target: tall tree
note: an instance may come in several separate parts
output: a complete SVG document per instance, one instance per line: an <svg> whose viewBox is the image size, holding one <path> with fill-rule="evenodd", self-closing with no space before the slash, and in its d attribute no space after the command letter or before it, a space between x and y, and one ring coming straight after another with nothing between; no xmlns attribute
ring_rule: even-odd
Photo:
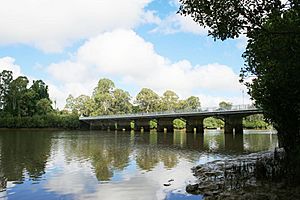
<svg viewBox="0 0 300 200"><path fill-rule="evenodd" d="M75 107L75 99L71 94L67 97L66 102L65 109L70 112L74 112L72 111L76 110Z"/></svg>
<svg viewBox="0 0 300 200"><path fill-rule="evenodd" d="M104 78L102 79L100 79L96 88L94 90L92 99L93 98L94 100L96 109L93 113L93 115L98 115L102 114L103 115L112 114L113 112L112 106L113 102L113 91L115 88L114 82L108 79Z"/></svg>
<svg viewBox="0 0 300 200"><path fill-rule="evenodd" d="M132 112L132 104L130 102L131 98L129 93L121 89L117 89L113 91L113 97L114 95L113 101L113 105L112 105L114 110L113 113L115 114L119 114L128 113Z"/></svg>
<svg viewBox="0 0 300 200"><path fill-rule="evenodd" d="M225 110L231 110L232 106L232 103L231 102L227 102L223 101L219 103L219 108Z"/></svg>
<svg viewBox="0 0 300 200"><path fill-rule="evenodd" d="M6 109L6 110L14 116L25 116L28 114L27 99L28 98L24 98L24 97L28 91L27 87L29 82L26 76L19 76L17 79L13 80L10 84L8 95L7 94L8 99L8 103Z"/></svg>
<svg viewBox="0 0 300 200"><path fill-rule="evenodd" d="M145 113L157 111L159 104L159 95L155 93L155 92L150 89L146 88L144 88L137 94L135 102L139 107L139 110L142 112L147 112Z"/></svg>
<svg viewBox="0 0 300 200"><path fill-rule="evenodd" d="M168 90L164 92L162 97L161 100L161 109L164 110L176 110L178 103L179 98L177 94L174 92L170 90Z"/></svg>
<svg viewBox="0 0 300 200"><path fill-rule="evenodd" d="M210 28L209 34L216 39L224 40L228 38L236 38L243 32L249 38L246 51L243 55L246 62L241 74L242 80L246 80L250 76L254 76L252 82L245 83L249 89L249 93L255 101L256 105L263 108L265 116L274 124L278 131L279 141L286 151L289 164L289 171L295 174L294 178L300 182L300 89L300 63L299 59L300 51L300 4L299 0L289 0L285 1L277 0L264 0L260 1L254 0L223 0L217 1L197 0L180 0L181 5L179 12L184 15L189 15L202 26L206 26Z"/></svg>
<svg viewBox="0 0 300 200"><path fill-rule="evenodd" d="M4 109L7 103L7 96L9 91L10 83L12 82L13 78L12 72L10 71L5 70L0 73L0 111Z"/></svg>
<svg viewBox="0 0 300 200"><path fill-rule="evenodd" d="M201 105L199 97L191 96L187 98L186 101L186 105L187 103L186 109L191 110L198 109L202 106Z"/></svg>

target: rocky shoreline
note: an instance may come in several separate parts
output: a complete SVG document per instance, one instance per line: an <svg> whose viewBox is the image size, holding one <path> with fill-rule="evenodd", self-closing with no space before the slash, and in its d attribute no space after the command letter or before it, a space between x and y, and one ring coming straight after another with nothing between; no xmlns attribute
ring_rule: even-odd
<svg viewBox="0 0 300 200"><path fill-rule="evenodd" d="M276 148L274 152L263 152L240 156L234 159L220 160L215 161L202 165L200 165L192 169L194 174L198 179L197 183L188 185L186 188L186 192L193 194L200 194L204 196L206 200L217 199L228 200L234 199L253 200L279 200L283 199L291 200L300 199L300 187L288 186L282 178L280 174L284 174L282 166L282 162L284 162L284 151Z"/></svg>

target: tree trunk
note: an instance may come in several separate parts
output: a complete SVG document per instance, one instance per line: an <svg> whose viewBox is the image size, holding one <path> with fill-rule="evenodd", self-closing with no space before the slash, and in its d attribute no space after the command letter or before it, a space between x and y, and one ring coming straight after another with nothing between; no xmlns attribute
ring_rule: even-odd
<svg viewBox="0 0 300 200"><path fill-rule="evenodd" d="M283 129L277 128L278 132L279 146L284 148L286 155L286 163L287 175L290 177L286 177L291 181L292 184L300 184L300 129L297 127L289 127Z"/></svg>

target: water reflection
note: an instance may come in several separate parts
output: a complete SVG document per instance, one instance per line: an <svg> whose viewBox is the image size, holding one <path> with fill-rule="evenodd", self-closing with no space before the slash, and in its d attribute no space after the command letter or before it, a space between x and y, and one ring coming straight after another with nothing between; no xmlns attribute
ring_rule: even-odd
<svg viewBox="0 0 300 200"><path fill-rule="evenodd" d="M220 131L207 131L203 134L194 134L177 131L170 133L111 132L81 131L58 132L22 131L1 131L0 136L0 178L7 180L8 184L6 193L0 193L0 198L4 196L9 199L120 199L194 199L194 196L186 196L184 188L187 183L194 180L190 168L199 163L203 163L211 160L230 157L247 152L252 152L273 149L277 144L277 136L269 133L247 132L243 135L232 135L224 134ZM164 186L165 183L171 183L169 187ZM14 183L24 183L17 185Z"/></svg>

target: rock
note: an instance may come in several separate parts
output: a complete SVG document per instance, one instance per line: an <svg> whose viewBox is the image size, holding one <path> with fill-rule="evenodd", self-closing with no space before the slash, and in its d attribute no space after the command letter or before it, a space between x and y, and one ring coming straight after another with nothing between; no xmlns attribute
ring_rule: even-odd
<svg viewBox="0 0 300 200"><path fill-rule="evenodd" d="M190 184L186 186L186 192L190 193L191 194L198 194L198 184L192 184L194 185Z"/></svg>

